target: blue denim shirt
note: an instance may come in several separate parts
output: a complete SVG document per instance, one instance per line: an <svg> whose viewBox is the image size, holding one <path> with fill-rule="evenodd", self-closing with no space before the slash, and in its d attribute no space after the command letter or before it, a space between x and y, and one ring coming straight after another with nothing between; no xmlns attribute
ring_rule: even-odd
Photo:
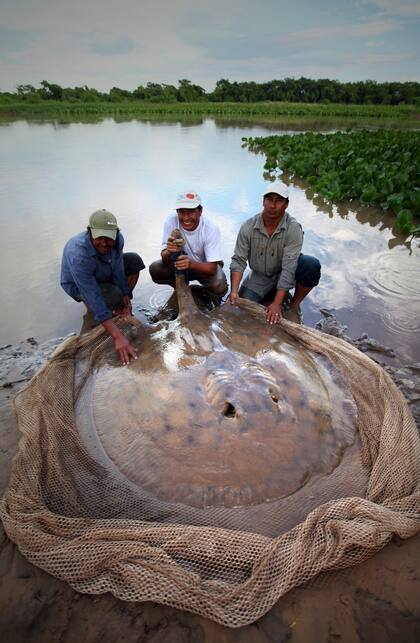
<svg viewBox="0 0 420 643"><path fill-rule="evenodd" d="M123 256L124 240L122 234L118 232L115 246L107 255L102 255L96 251L90 239L88 231L84 231L70 239L66 244L64 248L61 267L61 287L72 297L84 301L93 313L96 322L101 322L111 318L112 314L105 303L98 283L112 283L120 288L123 295L127 295L130 291L124 269Z"/></svg>

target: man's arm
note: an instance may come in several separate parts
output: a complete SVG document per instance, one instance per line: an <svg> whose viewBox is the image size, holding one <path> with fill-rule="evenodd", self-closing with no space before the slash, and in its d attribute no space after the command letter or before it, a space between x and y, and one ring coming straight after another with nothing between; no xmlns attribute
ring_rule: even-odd
<svg viewBox="0 0 420 643"><path fill-rule="evenodd" d="M277 289L282 289L287 291L295 286L295 276L298 260L302 249L303 241L303 232L299 223L295 222L292 227L290 225L286 233L282 262L281 271L277 284Z"/></svg>
<svg viewBox="0 0 420 643"><path fill-rule="evenodd" d="M211 276L215 274L217 270L217 262L199 262L191 260L188 255L180 255L174 265L177 270L189 270L200 273L207 276Z"/></svg>
<svg viewBox="0 0 420 643"><path fill-rule="evenodd" d="M107 319L102 322L102 325L109 334L113 338L115 347L120 359L122 365L127 365L130 360L130 356L137 360L138 355L136 349L131 345L129 341L113 321L112 319Z"/></svg>
<svg viewBox="0 0 420 643"><path fill-rule="evenodd" d="M184 254L179 256L174 265L177 270L186 270L188 269L200 273L204 275L211 276L215 274L217 270L217 261L201 262L194 261L187 255ZM161 256L163 263L170 264L172 260L171 257L173 253L177 253L180 249L178 245L174 243L174 237L169 236L166 247L161 252Z"/></svg>
<svg viewBox="0 0 420 643"><path fill-rule="evenodd" d="M178 227L178 220L176 216L170 215L166 218L164 224L162 241L161 250L161 258L164 264L170 264L172 261L171 257L172 253L179 252L180 249L178 245L174 243L175 238L171 234L174 229Z"/></svg>
<svg viewBox="0 0 420 643"><path fill-rule="evenodd" d="M132 304L129 295L125 295L121 297L124 305L122 309L119 309L115 311L113 311L115 315L122 316L126 316L126 315L130 316L133 314L132 311Z"/></svg>
<svg viewBox="0 0 420 643"><path fill-rule="evenodd" d="M240 283L242 279L243 273L234 271L231 274L231 290L229 294L228 301L234 305L239 296L238 294Z"/></svg>
<svg viewBox="0 0 420 643"><path fill-rule="evenodd" d="M167 265L171 263L172 261L171 257L174 252L179 252L179 247L172 243L172 237L169 237L166 248L162 249L161 254L161 258L163 263Z"/></svg>
<svg viewBox="0 0 420 643"><path fill-rule="evenodd" d="M128 364L130 355L136 359L138 353L112 320L112 313L106 305L99 287L93 273L95 265L93 259L86 257L70 257L69 262L70 270L81 297L93 315L96 322L100 323L111 336L114 340L115 348L123 365ZM125 305L128 296L123 297Z"/></svg>
<svg viewBox="0 0 420 643"><path fill-rule="evenodd" d="M113 250L114 256L113 255L112 276L112 283L119 287L124 297L127 296L129 302L129 297L130 289L125 271L123 254L124 240L122 233L118 232L115 249Z"/></svg>

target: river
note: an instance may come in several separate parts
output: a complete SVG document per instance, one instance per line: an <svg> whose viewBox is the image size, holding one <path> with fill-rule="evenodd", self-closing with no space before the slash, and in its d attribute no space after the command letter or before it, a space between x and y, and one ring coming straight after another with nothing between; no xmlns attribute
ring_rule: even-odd
<svg viewBox="0 0 420 643"><path fill-rule="evenodd" d="M10 122L0 125L0 178L1 288L2 318L0 344L12 343L30 336L41 340L80 330L84 308L70 299L59 286L61 253L66 240L85 228L92 210L105 207L115 214L126 240L126 250L139 251L146 265L158 258L164 218L172 211L176 194L185 189L194 189L201 194L205 214L222 228L224 263L228 267L240 223L261 210L264 157L249 152L241 146L241 137L285 133L272 127L215 122L211 119L183 122L130 121L122 122L107 119L99 123ZM409 245L392 231L393 218L378 210L350 205L328 206L300 181L293 181L290 186L289 212L300 221L305 231L304 252L318 257L322 264L322 280L303 303L303 321L312 327L320 317L319 308L333 309L339 320L347 325L349 335L356 337L365 332L394 349L401 360L420 361L420 248L417 240ZM153 284L146 269L135 292L134 310L141 318L145 311L155 309L168 298L171 288Z"/></svg>

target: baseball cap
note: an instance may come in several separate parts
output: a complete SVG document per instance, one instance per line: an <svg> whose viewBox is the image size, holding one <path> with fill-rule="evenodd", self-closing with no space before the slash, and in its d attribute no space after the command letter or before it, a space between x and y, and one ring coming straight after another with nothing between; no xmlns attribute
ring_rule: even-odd
<svg viewBox="0 0 420 643"><path fill-rule="evenodd" d="M279 181L267 185L265 190L264 195L265 196L270 193L278 194L280 196L286 199L290 198L289 197L289 188L283 183Z"/></svg>
<svg viewBox="0 0 420 643"><path fill-rule="evenodd" d="M196 192L192 191L189 191L178 194L175 203L175 209L181 209L186 208L193 209L201 205L201 198Z"/></svg>
<svg viewBox="0 0 420 643"><path fill-rule="evenodd" d="M89 224L92 236L94 239L101 236L108 237L114 240L116 239L118 227L116 217L110 212L105 209L99 209L92 213L89 219Z"/></svg>

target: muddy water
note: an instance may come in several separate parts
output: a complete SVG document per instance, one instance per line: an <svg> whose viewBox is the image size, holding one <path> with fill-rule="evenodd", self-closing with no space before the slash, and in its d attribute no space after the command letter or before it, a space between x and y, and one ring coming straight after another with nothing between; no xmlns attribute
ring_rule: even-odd
<svg viewBox="0 0 420 643"><path fill-rule="evenodd" d="M139 251L147 265L158 257L164 218L172 209L175 195L182 189L194 188L201 193L205 213L222 228L224 260L228 265L240 223L260 210L264 159L241 148L241 137L277 132L262 126L221 124L209 119L199 123L115 122L110 119L97 124L70 124L14 122L0 126L0 177L1 291L2 315L0 345L33 336L43 339L79 330L82 323L83 307L70 300L59 287L60 254L67 239L84 228L92 210L103 207L115 212L126 241L126 249ZM420 250L418 240L409 246L391 230L393 219L374 209L358 208L351 204L329 207L300 182L292 182L289 212L302 223L305 233L304 252L316 255L323 265L322 280L303 305L304 321L311 326L320 318L319 308L334 309L336 316L347 325L349 334L355 337L366 332L395 349L402 360L420 360ZM135 292L134 307L140 317L148 310L155 309L167 299L172 289L154 285L145 271Z"/></svg>

